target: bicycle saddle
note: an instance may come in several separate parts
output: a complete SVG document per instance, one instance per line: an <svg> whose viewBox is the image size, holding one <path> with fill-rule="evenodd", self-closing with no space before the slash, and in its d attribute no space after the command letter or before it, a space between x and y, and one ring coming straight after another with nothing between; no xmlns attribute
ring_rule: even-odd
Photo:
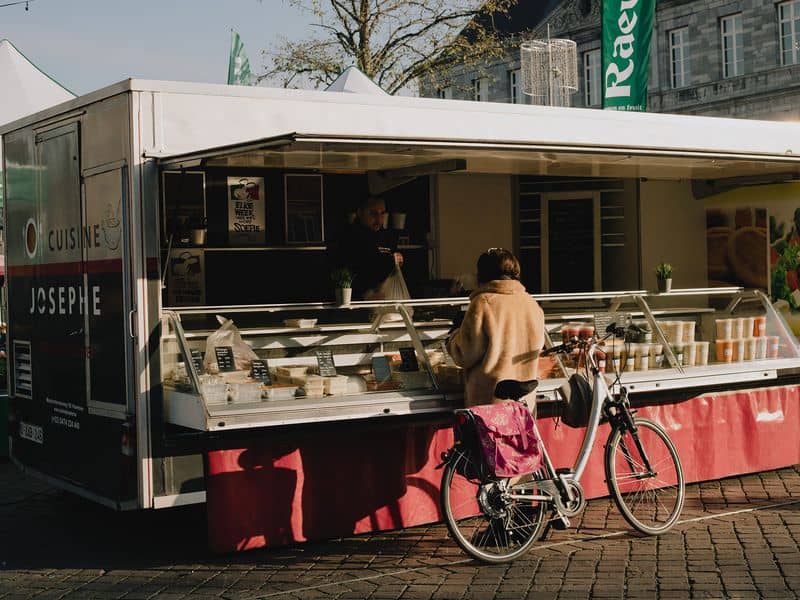
<svg viewBox="0 0 800 600"><path fill-rule="evenodd" d="M494 393L495 397L506 400L518 400L534 391L538 385L538 380L519 381L508 379L500 381L496 386Z"/></svg>

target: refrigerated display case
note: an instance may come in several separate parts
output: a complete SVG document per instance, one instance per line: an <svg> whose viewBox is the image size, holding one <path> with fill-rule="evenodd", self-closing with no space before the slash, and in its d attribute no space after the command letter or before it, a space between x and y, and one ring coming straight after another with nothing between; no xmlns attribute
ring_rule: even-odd
<svg viewBox="0 0 800 600"><path fill-rule="evenodd" d="M169 422L200 431L213 431L430 413L446 413L463 404L462 377L444 348L454 312L467 306L467 298L354 303L344 308L328 303L164 309L161 354L166 417ZM664 295L641 291L536 296L546 313L547 345L597 332L602 337L609 322L638 325L636 334L624 338L606 338L606 375L646 403L646 393L677 389L709 390L723 386L766 383L799 372L800 360L794 336L762 292L738 288L678 290ZM249 360L220 369L212 356L216 314L233 319L242 338L268 370L267 384L252 373ZM559 402L558 389L581 364L580 355L562 358L540 358L540 401ZM329 356L335 373L320 373L320 361Z"/></svg>

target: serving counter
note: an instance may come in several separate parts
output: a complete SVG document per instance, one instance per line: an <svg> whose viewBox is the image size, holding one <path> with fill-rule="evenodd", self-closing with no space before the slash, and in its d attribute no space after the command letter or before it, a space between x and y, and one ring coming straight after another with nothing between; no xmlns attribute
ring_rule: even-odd
<svg viewBox="0 0 800 600"><path fill-rule="evenodd" d="M454 314L468 304L467 298L354 303L345 307L323 304L174 308L164 310L161 354L166 421L214 440L203 454L210 548L229 551L423 524L439 520L438 491L442 453L451 446L450 412L463 404L463 375L443 348ZM546 314L546 345L604 330L610 322L637 324L635 335L605 340L606 376L612 386L627 385L636 411L664 425L680 452L688 483L800 463L800 378L800 354L789 328L761 292L727 288L677 291L661 295L641 291L537 296ZM558 424L558 389L582 362L580 354L563 359L540 358L540 397L539 430L557 467L569 467L582 442L583 431ZM587 498L604 495L602 447L592 452L583 482Z"/></svg>
<svg viewBox="0 0 800 600"><path fill-rule="evenodd" d="M454 315L469 303L464 298L354 303L344 307L326 303L278 305L172 308L163 310L162 367L167 421L202 432L431 413L446 413L463 404L463 376L443 347ZM797 345L788 327L761 292L726 288L677 291L661 295L641 291L536 296L546 313L547 346L568 337L593 334L596 325L614 321L638 323L639 338L608 339L606 369L611 381L626 386L633 395L672 390L707 389L750 382L760 386L800 370ZM558 389L579 364L580 357L540 359L540 401L558 402ZM221 369L212 355L231 338L215 334L216 314L232 319L243 341L254 352ZM251 377L252 357L263 361L269 377ZM320 379L320 362L328 357L334 370Z"/></svg>

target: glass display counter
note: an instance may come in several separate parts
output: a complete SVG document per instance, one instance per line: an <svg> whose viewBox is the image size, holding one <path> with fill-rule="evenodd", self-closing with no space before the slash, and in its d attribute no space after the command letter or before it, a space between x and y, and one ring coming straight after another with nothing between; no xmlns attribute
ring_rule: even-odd
<svg viewBox="0 0 800 600"><path fill-rule="evenodd" d="M162 310L161 364L166 419L173 424L206 431L446 412L463 405L463 374L443 348L454 314L468 305L466 297L389 302L355 302L343 308L329 303L179 308ZM707 389L770 380L800 372L800 357L794 336L762 292L737 288L677 290L665 295L640 292L536 295L546 314L546 345L604 330L609 323L636 324L636 334L606 340L606 372L637 394L681 388ZM540 392L546 400L557 401L559 388L582 363L579 354L561 359L559 355L539 359ZM223 325L217 314L234 322Z"/></svg>

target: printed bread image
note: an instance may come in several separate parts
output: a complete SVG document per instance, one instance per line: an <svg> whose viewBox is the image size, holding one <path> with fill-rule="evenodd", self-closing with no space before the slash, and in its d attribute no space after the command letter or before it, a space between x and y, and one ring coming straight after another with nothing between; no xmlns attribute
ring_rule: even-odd
<svg viewBox="0 0 800 600"><path fill-rule="evenodd" d="M742 227L731 234L728 239L727 250L728 260L735 279L741 282L744 286L766 289L768 284L767 277L767 244L766 229L758 227ZM709 262L709 274L712 269Z"/></svg>
<svg viewBox="0 0 800 600"><path fill-rule="evenodd" d="M729 243L731 236L731 228L718 226L707 228L708 279L711 280L730 281L731 274L728 263Z"/></svg>

